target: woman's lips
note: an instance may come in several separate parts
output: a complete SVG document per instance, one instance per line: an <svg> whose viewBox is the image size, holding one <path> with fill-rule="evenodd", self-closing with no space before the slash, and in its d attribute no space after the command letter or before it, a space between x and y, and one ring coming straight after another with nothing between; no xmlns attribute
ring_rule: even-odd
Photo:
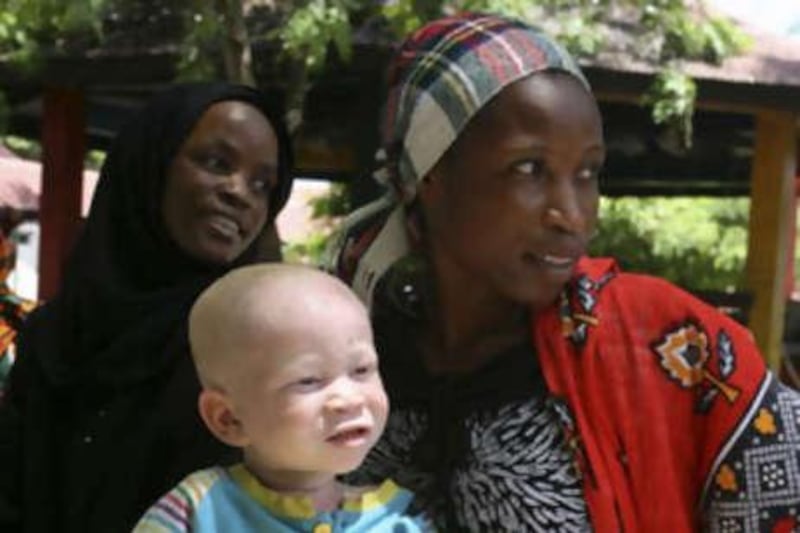
<svg viewBox="0 0 800 533"><path fill-rule="evenodd" d="M525 253L523 257L526 262L533 263L555 269L571 269L577 261L577 258L570 256L562 256L551 254L541 254Z"/></svg>
<svg viewBox="0 0 800 533"><path fill-rule="evenodd" d="M239 224L234 220L229 217L222 215L214 215L209 218L209 227L219 236L231 240L238 239L240 235L241 231Z"/></svg>
<svg viewBox="0 0 800 533"><path fill-rule="evenodd" d="M575 262L574 258L568 257L559 256L551 255L545 255L541 257L542 261L549 265L557 267L568 267L572 266Z"/></svg>

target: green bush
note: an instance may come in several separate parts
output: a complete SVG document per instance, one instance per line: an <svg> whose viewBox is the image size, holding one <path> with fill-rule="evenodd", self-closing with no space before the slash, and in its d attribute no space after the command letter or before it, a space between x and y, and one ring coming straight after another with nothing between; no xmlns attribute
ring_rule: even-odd
<svg viewBox="0 0 800 533"><path fill-rule="evenodd" d="M747 248L747 235L749 211L749 198L626 198L601 200L599 231L592 243L591 253L596 256L614 256L625 270L649 273L661 276L689 289L727 291L742 290Z"/></svg>

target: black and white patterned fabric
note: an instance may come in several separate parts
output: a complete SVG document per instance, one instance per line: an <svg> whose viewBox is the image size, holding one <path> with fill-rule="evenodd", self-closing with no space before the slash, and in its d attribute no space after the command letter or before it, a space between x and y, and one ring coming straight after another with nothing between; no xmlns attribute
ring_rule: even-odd
<svg viewBox="0 0 800 533"><path fill-rule="evenodd" d="M708 530L712 532L727 533L769 531L782 532L800 531L800 393L771 379L750 412L749 416L731 440L734 444L716 469L707 495L708 505L706 516Z"/></svg>
<svg viewBox="0 0 800 533"><path fill-rule="evenodd" d="M445 487L440 487L435 472L422 468L415 460L415 446L427 430L427 419L423 414L411 411L396 410L392 413L384 436L353 478L355 482L371 482L390 477L417 494L418 510L428 513L443 531L559 531L570 532L590 530L581 488L570 455L564 446L562 433L554 413L545 402L537 398L504 406L495 412L472 413L464 421L469 446L460 464L454 467Z"/></svg>
<svg viewBox="0 0 800 533"><path fill-rule="evenodd" d="M373 318L382 376L391 402L391 412L384 435L358 470L348 476L347 482L369 485L389 477L415 493L416 511L425 511L441 531L519 532L586 531L591 530L582 488L582 484L553 399L549 396L530 340L514 346L473 371L461 374L435 375L426 368L416 342L425 326L421 295L431 293L420 282L424 277L409 282L420 266L409 259L397 278L390 277L377 293Z"/></svg>

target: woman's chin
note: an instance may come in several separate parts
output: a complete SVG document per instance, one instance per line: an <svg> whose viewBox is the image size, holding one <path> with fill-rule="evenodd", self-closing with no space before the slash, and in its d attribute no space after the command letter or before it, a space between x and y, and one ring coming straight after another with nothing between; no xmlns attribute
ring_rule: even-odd
<svg viewBox="0 0 800 533"><path fill-rule="evenodd" d="M523 305L535 312L545 309L556 303L565 285L566 281L563 283L557 284L549 284L545 287L540 283L521 283L516 288L506 291L506 296L515 303Z"/></svg>

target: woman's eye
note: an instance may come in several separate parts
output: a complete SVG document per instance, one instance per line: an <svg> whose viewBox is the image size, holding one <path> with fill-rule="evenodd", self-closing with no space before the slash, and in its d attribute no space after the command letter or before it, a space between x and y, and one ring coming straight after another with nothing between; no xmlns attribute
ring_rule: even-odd
<svg viewBox="0 0 800 533"><path fill-rule="evenodd" d="M264 192L269 188L269 184L267 180L259 179L254 179L250 181L250 187L253 192Z"/></svg>
<svg viewBox="0 0 800 533"><path fill-rule="evenodd" d="M517 173L533 176L538 176L542 174L544 170L544 165L542 161L538 160L525 160L514 164L514 169Z"/></svg>
<svg viewBox="0 0 800 533"><path fill-rule="evenodd" d="M205 169L210 172L218 174L227 174L231 170L231 166L227 159L227 158L213 154L206 154L198 158L199 164Z"/></svg>
<svg viewBox="0 0 800 533"><path fill-rule="evenodd" d="M582 181L592 181L597 180L599 176L600 170L599 168L592 167L588 167L583 169L578 173L577 178Z"/></svg>
<svg viewBox="0 0 800 533"><path fill-rule="evenodd" d="M261 193L271 191L275 185L275 180L268 177L253 177L250 182L250 187L253 192Z"/></svg>
<svg viewBox="0 0 800 533"><path fill-rule="evenodd" d="M278 179L276 171L270 167L262 167L254 170L250 175L250 187L251 191L259 193L270 191L276 186Z"/></svg>

